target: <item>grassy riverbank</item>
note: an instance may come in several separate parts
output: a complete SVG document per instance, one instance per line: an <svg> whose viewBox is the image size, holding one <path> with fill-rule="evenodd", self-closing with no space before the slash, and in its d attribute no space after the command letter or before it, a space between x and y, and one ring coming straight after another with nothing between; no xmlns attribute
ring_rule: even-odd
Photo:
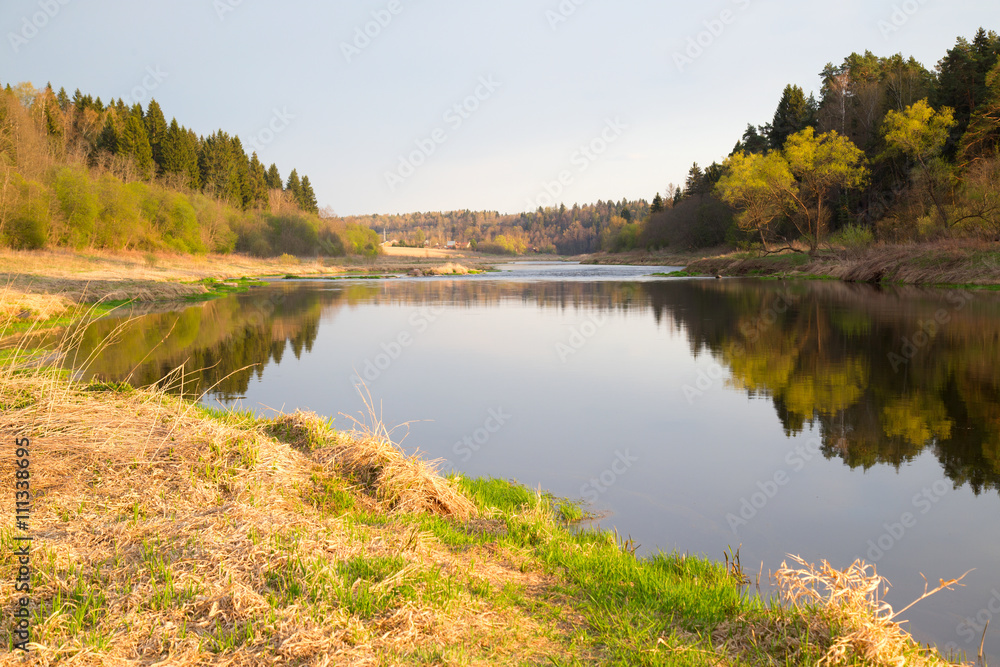
<svg viewBox="0 0 1000 667"><path fill-rule="evenodd" d="M311 414L278 415L265 419L242 413L211 412L159 389L71 382L64 374L37 366L34 352L14 349L0 368L0 435L30 439L32 589L29 600L33 645L26 664L238 664L516 664L723 665L813 664L826 655L842 655L846 664L943 664L911 642L865 592L873 582L858 571L837 581L838 600L826 603L822 586L812 599L809 567L795 564L781 575L785 592L803 602L797 609L755 600L741 569L705 559L666 554L637 559L631 542L606 533L572 530L565 519L579 516L579 509L507 481L440 476L429 462L403 454L379 423L334 425ZM4 618L11 619L19 604L13 593L18 566L8 557L0 566ZM10 554L21 534L8 504L0 521L0 548ZM0 460L0 477L13 489L17 459L10 452ZM11 623L0 624L0 644L11 647ZM22 664L21 655L0 653L0 664ZM816 574L829 582L841 575L827 570Z"/></svg>
<svg viewBox="0 0 1000 667"><path fill-rule="evenodd" d="M0 289L32 295L59 295L73 303L92 303L103 300L167 301L204 298L225 289L224 284L247 278L295 276L301 278L366 276L418 272L429 275L444 271L458 260L465 271L481 271L489 269L497 262L497 258L451 253L443 257L382 256L371 261L349 258L300 259L288 255L272 259L262 259L239 255L190 255L130 252L79 252L67 250L14 251L0 249Z"/></svg>
<svg viewBox="0 0 1000 667"><path fill-rule="evenodd" d="M931 285L1000 286L1000 244L980 242L938 242L925 244L879 245L854 249L829 249L811 256L804 252L787 252L765 255L755 252L730 252L704 257L689 258L681 263L688 275L801 278L823 278L855 282ZM668 259L683 260L684 256L653 255L626 257L627 263L670 264ZM595 260L600 263L620 263L605 261L611 258L602 257Z"/></svg>

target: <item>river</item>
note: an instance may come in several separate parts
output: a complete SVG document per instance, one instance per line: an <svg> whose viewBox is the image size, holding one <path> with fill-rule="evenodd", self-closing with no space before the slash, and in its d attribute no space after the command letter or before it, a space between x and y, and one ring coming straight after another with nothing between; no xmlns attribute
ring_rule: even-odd
<svg viewBox="0 0 1000 667"><path fill-rule="evenodd" d="M920 640L976 653L985 621L995 620L986 641L987 654L1000 657L1000 500L1000 297L996 292L871 286L822 281L675 279L650 275L668 267L607 267L517 262L482 276L361 281L280 281L250 292L171 311L137 315L86 371L92 376L145 384L167 380L175 390L204 393L203 402L267 413L303 409L334 417L339 429L366 418L362 394L369 391L379 418L392 427L405 450L441 460L441 469L513 479L559 496L586 500L602 526L632 537L644 551L674 550L721 559L725 550L740 548L745 570L775 570L788 553L842 567L864 557L894 584L887 600L900 609L923 592L922 572L932 584L971 571L958 590L940 593L907 612L907 628ZM93 324L84 336L84 358L122 321L122 314Z"/></svg>

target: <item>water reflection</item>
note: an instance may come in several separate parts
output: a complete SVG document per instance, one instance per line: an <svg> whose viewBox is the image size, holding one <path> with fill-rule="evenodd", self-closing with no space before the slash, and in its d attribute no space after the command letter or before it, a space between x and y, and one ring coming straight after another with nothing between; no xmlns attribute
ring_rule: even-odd
<svg viewBox="0 0 1000 667"><path fill-rule="evenodd" d="M291 353L297 360L310 351L321 327L331 325L341 311L365 304L462 308L499 308L511 302L543 309L583 309L653 316L657 325L684 332L693 355L707 351L728 371L730 387L771 401L788 436L818 427L826 458L838 458L852 468L885 465L898 467L930 449L955 485L969 485L977 494L1000 486L1000 308L995 294L935 291L912 288L886 289L830 282L682 281L638 282L508 282L500 280L430 280L353 284L279 283L260 290L171 312L142 315L117 335L108 352L98 355L88 372L89 376L152 385L176 368L183 367L183 390L230 401L246 394L250 380ZM110 318L91 325L85 333L81 358L86 358L121 322Z"/></svg>

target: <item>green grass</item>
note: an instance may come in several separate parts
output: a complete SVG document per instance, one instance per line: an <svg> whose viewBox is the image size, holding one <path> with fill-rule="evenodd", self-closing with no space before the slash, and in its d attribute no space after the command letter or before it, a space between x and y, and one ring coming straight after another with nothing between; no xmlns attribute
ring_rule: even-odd
<svg viewBox="0 0 1000 667"><path fill-rule="evenodd" d="M666 273L662 272L653 273L652 276L661 277L681 278L682 277L702 277L707 275L699 272L684 270L675 271Z"/></svg>
<svg viewBox="0 0 1000 667"><path fill-rule="evenodd" d="M284 277L285 280L319 280L326 281L349 280L375 280L392 279L398 277L395 275L362 274L353 275L335 276L312 276L306 275L286 274Z"/></svg>
<svg viewBox="0 0 1000 667"><path fill-rule="evenodd" d="M266 285L266 282L260 280L244 277L228 280L219 280L212 278L196 281L191 284L201 284L205 286L208 291L202 294L188 295L183 300L189 302L202 302L234 294L247 292L251 288Z"/></svg>

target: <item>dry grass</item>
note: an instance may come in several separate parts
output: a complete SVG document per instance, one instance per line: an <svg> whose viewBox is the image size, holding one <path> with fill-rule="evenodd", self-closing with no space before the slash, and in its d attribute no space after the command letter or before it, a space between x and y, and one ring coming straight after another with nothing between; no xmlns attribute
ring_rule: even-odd
<svg viewBox="0 0 1000 667"><path fill-rule="evenodd" d="M407 457L394 442L380 421L376 420L350 433L339 435L330 429L327 421L315 414L298 411L292 414L278 416L268 428L269 432L301 451L310 452L313 459L323 465L326 472L337 471L370 496L386 511L425 512L467 520L476 514L475 506L448 481L436 472L433 461L427 462L418 453Z"/></svg>
<svg viewBox="0 0 1000 667"><path fill-rule="evenodd" d="M778 598L765 614L752 613L722 624L712 633L715 643L727 655L736 656L740 663L769 665L792 664L811 664L829 667L841 665L861 665L877 667L901 667L906 664L921 667L952 667L937 652L921 646L900 626L899 616L914 605L929 596L958 584L964 576L941 584L898 612L882 599L889 583L878 575L873 565L858 560L845 570L838 570L824 560L817 566L795 556L789 556L794 563L791 567L785 561L774 575L778 588Z"/></svg>
<svg viewBox="0 0 1000 667"><path fill-rule="evenodd" d="M828 637L829 647L819 665L855 664L859 659L866 664L890 667L906 665L947 665L935 654L918 650L911 636L902 629L896 619L911 605L897 613L882 598L888 588L888 582L878 574L874 565L856 561L845 570L837 570L824 560L818 567L796 556L790 556L799 567L789 567L785 562L775 574L784 602L796 609L805 608L811 637ZM935 589L924 593L920 600L959 583L961 578L943 582Z"/></svg>
<svg viewBox="0 0 1000 667"><path fill-rule="evenodd" d="M468 273L468 269L448 262L442 270L443 259L457 257L454 252L449 251L440 256L385 256L364 264L357 258L328 258L302 259L286 255L271 259L263 259L234 254L201 256L123 252L55 250L23 251L0 249L0 281L24 293L61 295L73 302L134 299L139 301L168 300L206 293L206 288L200 284L182 284L208 279L294 275L302 277L342 276L348 271L369 271L385 273L404 273L415 267L449 274ZM476 269L493 265L494 260L472 259Z"/></svg>
<svg viewBox="0 0 1000 667"><path fill-rule="evenodd" d="M450 262L441 266L433 267L425 271L429 275L441 276L444 275L466 275L470 272L468 268L460 264Z"/></svg>
<svg viewBox="0 0 1000 667"><path fill-rule="evenodd" d="M315 415L293 414L272 423L230 425L204 417L196 407L159 390L107 390L73 385L54 372L13 370L16 364L0 368L0 433L31 437L32 505L35 643L26 661L10 653L0 654L0 664L104 664L247 665L286 663L319 664L399 664L407 656L459 650L466 664L504 664L561 653L547 628L515 607L495 608L474 592L482 580L498 578L494 562L486 569L407 524L404 514L423 510L470 517L473 505L425 464L408 457L378 434L335 434ZM6 551L13 545L13 512L4 512L0 541ZM501 575L505 583L520 587L536 580L507 567ZM15 566L6 558L0 570L0 587L12 592ZM0 459L0 479L13 479L13 457ZM0 614L11 619L13 600L6 597ZM373 522L355 521L356 512L382 518ZM9 624L2 625L0 642L9 646Z"/></svg>
<svg viewBox="0 0 1000 667"><path fill-rule="evenodd" d="M19 291L8 285L0 291L0 322L15 321L43 321L63 314L72 306L71 301L64 296L48 294L32 294Z"/></svg>

